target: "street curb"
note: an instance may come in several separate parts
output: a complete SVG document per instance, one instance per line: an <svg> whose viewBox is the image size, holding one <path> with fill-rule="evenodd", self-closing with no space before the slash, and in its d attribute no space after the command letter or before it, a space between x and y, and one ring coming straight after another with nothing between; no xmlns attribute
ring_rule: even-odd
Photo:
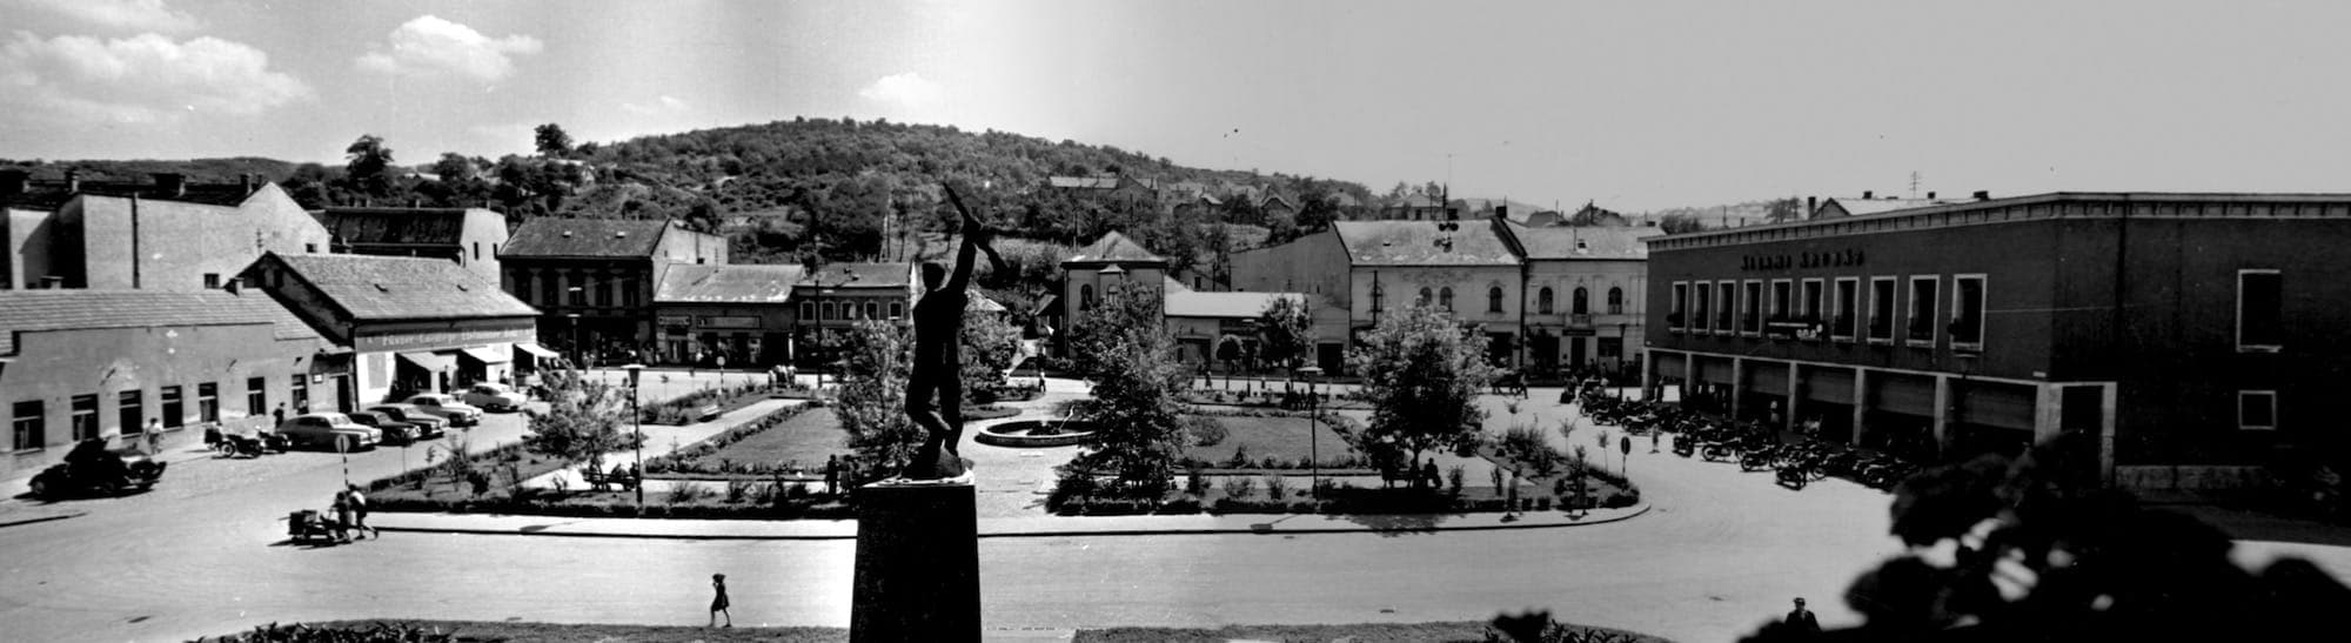
<svg viewBox="0 0 2351 643"><path fill-rule="evenodd" d="M0 523L0 529L25 525L63 520L87 515L87 512L73 512L71 513L10 521Z"/></svg>
<svg viewBox="0 0 2351 643"><path fill-rule="evenodd" d="M1100 537L1203 535L1274 535L1372 533L1422 533L1548 529L1580 527L1610 524L1644 516L1653 506L1645 502L1626 514L1598 520L1557 523L1527 523L1463 526L1442 526L1425 529L1386 529L1364 526L1357 527L1236 529L1224 528L1196 529L1110 529L1091 531L1021 531L987 532L976 534L979 539L1007 538ZM591 538L738 541L800 541L855 540L856 534L788 535L717 534L586 533L576 532L526 531L506 529L446 528L384 526L379 529L386 532ZM1321 514L1261 514L1273 519Z"/></svg>

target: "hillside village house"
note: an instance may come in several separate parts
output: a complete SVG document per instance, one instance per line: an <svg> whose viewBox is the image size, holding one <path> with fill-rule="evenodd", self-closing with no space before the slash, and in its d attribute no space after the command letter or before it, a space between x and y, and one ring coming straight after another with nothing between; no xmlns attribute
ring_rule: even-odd
<svg viewBox="0 0 2351 643"><path fill-rule="evenodd" d="M708 265L729 263L727 239L716 235L692 231L672 220L603 220L541 217L522 223L500 254L504 290L541 311L536 333L570 357L608 363L638 361L655 340L654 294L663 274L671 264Z"/></svg>
<svg viewBox="0 0 2351 643"><path fill-rule="evenodd" d="M385 256L428 257L446 259L491 279L502 278L498 256L510 238L505 215L482 208L357 208L331 207L311 214L331 233L333 253Z"/></svg>
<svg viewBox="0 0 2351 643"><path fill-rule="evenodd" d="M275 184L247 179L236 185L191 185L179 174L157 174L152 183L88 183L72 176L59 183L35 183L21 171L0 172L0 202L7 212L0 225L0 239L6 240L6 261L0 264L0 288L70 288L188 292L217 289L265 253L329 253L329 233Z"/></svg>
<svg viewBox="0 0 2351 643"><path fill-rule="evenodd" d="M334 344L350 349L333 360L349 366L336 375L346 396L334 408L341 410L417 392L448 392L478 381L512 381L517 372L515 355L545 355L537 345L536 310L498 288L497 282L443 259L346 255L282 255L271 253L254 264L245 275Z"/></svg>
<svg viewBox="0 0 2351 643"><path fill-rule="evenodd" d="M46 289L0 291L0 414L10 423L4 452L0 452L0 478L28 475L57 462L81 439L105 439L112 448L142 447L150 442L163 449L183 449L200 442L203 432L186 430L215 422L231 432L267 428L274 408L303 409L314 396L330 402L339 394L324 381L318 362L334 346L266 294L255 289L202 291ZM163 430L155 436L143 434L150 420L159 421Z"/></svg>

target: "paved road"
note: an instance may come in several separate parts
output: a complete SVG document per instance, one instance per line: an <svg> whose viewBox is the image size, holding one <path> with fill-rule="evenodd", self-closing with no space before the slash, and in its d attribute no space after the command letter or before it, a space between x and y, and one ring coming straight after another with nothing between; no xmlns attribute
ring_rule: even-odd
<svg viewBox="0 0 2351 643"><path fill-rule="evenodd" d="M1887 536L1884 495L1835 480L1796 493L1773 486L1767 474L1636 450L1630 469L1656 508L1643 518L1611 525L1537 531L1378 535L1070 537L991 539L981 542L985 626L996 629L1482 619L1502 610L1544 606L1565 620L1650 632L1686 641L1726 640L1785 609L1789 597L1805 595L1830 624L1852 619L1838 597L1851 577L1897 549ZM173 471L163 488L148 496L93 502L86 517L0 529L0 620L11 640L175 641L244 629L264 622L369 617L689 624L704 623L708 574L727 572L738 622L843 626L849 619L852 541L744 542L399 534L321 550L284 546L282 515L292 508L321 506L342 474L333 454L293 454L248 461L199 461ZM396 451L355 456L353 476L368 478L398 469ZM476 433L519 432L504 415ZM2336 548L2320 550L2338 571L2351 562Z"/></svg>

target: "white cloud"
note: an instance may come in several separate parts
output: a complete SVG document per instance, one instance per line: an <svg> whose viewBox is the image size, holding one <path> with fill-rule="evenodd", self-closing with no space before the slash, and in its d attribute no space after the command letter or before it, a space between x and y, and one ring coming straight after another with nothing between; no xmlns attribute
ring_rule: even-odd
<svg viewBox="0 0 2351 643"><path fill-rule="evenodd" d="M268 55L248 45L205 36L182 42L154 33L104 40L88 36L59 36L46 40L22 31L0 45L0 104L23 109L26 116L64 122L155 122L175 120L182 114L209 112L248 115L311 96L311 90L295 77L269 69Z"/></svg>
<svg viewBox="0 0 2351 643"><path fill-rule="evenodd" d="M919 108L936 104L944 98L945 88L938 83L928 80L913 72L906 72L881 78L860 91L859 95L867 99L900 107Z"/></svg>
<svg viewBox="0 0 2351 643"><path fill-rule="evenodd" d="M658 96L656 101L649 105L627 102L622 103L621 107L624 111L635 114L646 115L681 112L685 111L690 108L683 100L667 95Z"/></svg>
<svg viewBox="0 0 2351 643"><path fill-rule="evenodd" d="M166 6L163 0L29 0L36 6L86 22L127 31L172 33L192 30L201 26L201 22L188 13L174 10Z"/></svg>
<svg viewBox="0 0 2351 643"><path fill-rule="evenodd" d="M355 61L363 69L393 74L424 75L452 72L485 82L498 81L512 74L514 66L512 56L538 53L544 47L540 41L530 36L517 34L499 38L491 38L470 27L426 14L403 24L389 33L386 43L377 45Z"/></svg>

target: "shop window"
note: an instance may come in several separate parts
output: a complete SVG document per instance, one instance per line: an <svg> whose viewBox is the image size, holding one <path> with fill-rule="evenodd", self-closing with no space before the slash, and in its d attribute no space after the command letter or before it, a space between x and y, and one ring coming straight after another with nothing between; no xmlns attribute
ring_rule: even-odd
<svg viewBox="0 0 2351 643"><path fill-rule="evenodd" d="M100 430L98 420L98 395L77 395L70 398L70 409L69 424L73 440L77 442L100 437Z"/></svg>
<svg viewBox="0 0 2351 643"><path fill-rule="evenodd" d="M219 421L218 383L207 382L198 384L197 399L198 418L200 422L215 422Z"/></svg>
<svg viewBox="0 0 2351 643"><path fill-rule="evenodd" d="M35 400L17 402L13 404L12 415L12 448L19 451L45 448L45 414L43 402Z"/></svg>
<svg viewBox="0 0 2351 643"><path fill-rule="evenodd" d="M1613 286L1608 290L1607 301L1607 306L1608 314L1615 315L1619 315L1624 314L1624 293L1622 288Z"/></svg>
<svg viewBox="0 0 2351 643"><path fill-rule="evenodd" d="M1868 337L1872 342L1890 342L1893 338L1896 290L1896 280L1892 277L1878 277L1872 279L1871 284L1869 307L1870 311Z"/></svg>
<svg viewBox="0 0 2351 643"><path fill-rule="evenodd" d="M1763 293L1763 282L1751 280L1743 283L1739 302L1740 320L1739 331L1748 334L1758 334L1762 329L1763 318L1761 312Z"/></svg>
<svg viewBox="0 0 2351 643"><path fill-rule="evenodd" d="M2277 428L2276 391L2240 391L2238 397L2238 412L2239 428L2243 430L2272 430Z"/></svg>
<svg viewBox="0 0 2351 643"><path fill-rule="evenodd" d="M1935 321L1938 317L1937 306L1939 302L1937 292L1939 276L1913 276L1911 280L1906 340L1913 345L1930 346L1935 342Z"/></svg>
<svg viewBox="0 0 2351 643"><path fill-rule="evenodd" d="M257 377L247 378L247 414L251 417L266 415L268 411L265 378Z"/></svg>
<svg viewBox="0 0 2351 643"><path fill-rule="evenodd" d="M1735 282L1726 281L1716 283L1715 294L1715 322L1712 329L1718 333L1726 334L1734 331L1734 304Z"/></svg>
<svg viewBox="0 0 2351 643"><path fill-rule="evenodd" d="M2237 322L2237 345L2240 352L2276 352L2282 348L2283 340L2282 315L2283 298L2281 273L2273 269L2249 269L2238 271Z"/></svg>
<svg viewBox="0 0 2351 643"><path fill-rule="evenodd" d="M1982 350L1983 330L1985 318L1985 295L1986 275L1963 275L1954 277L1954 301L1953 316L1949 331L1954 350Z"/></svg>
<svg viewBox="0 0 2351 643"><path fill-rule="evenodd" d="M1675 331L1681 331L1686 328L1685 324L1688 320L1688 284L1684 282L1673 282L1671 286L1671 299L1669 304L1670 310L1667 320L1668 328Z"/></svg>
<svg viewBox="0 0 2351 643"><path fill-rule="evenodd" d="M1499 313L1504 312L1503 301L1504 303L1504 293L1503 289L1497 286L1490 286L1487 297L1488 301L1487 311L1490 313ZM1450 310L1450 304L1447 309Z"/></svg>
<svg viewBox="0 0 2351 643"><path fill-rule="evenodd" d="M1571 313L1577 315L1585 315L1589 314L1589 294L1587 289L1579 286L1573 292L1571 296Z"/></svg>
<svg viewBox="0 0 2351 643"><path fill-rule="evenodd" d="M167 386L161 388L160 393L162 416L162 422L167 429L182 427L185 422L183 402L183 386Z"/></svg>
<svg viewBox="0 0 2351 643"><path fill-rule="evenodd" d="M126 436L138 435L144 432L143 391L134 389L118 393L118 423L122 434Z"/></svg>
<svg viewBox="0 0 2351 643"><path fill-rule="evenodd" d="M1835 295L1831 302L1832 307L1829 314L1832 318L1831 333L1836 338L1849 341L1855 337L1858 331L1858 324L1860 310L1858 278L1847 277L1835 279Z"/></svg>
<svg viewBox="0 0 2351 643"><path fill-rule="evenodd" d="M1554 313L1554 290L1547 286L1542 288L1538 292L1538 314L1549 315Z"/></svg>
<svg viewBox="0 0 2351 643"><path fill-rule="evenodd" d="M309 400L308 383L306 375L301 373L297 373L290 376L290 401L297 413L306 412L309 406Z"/></svg>

